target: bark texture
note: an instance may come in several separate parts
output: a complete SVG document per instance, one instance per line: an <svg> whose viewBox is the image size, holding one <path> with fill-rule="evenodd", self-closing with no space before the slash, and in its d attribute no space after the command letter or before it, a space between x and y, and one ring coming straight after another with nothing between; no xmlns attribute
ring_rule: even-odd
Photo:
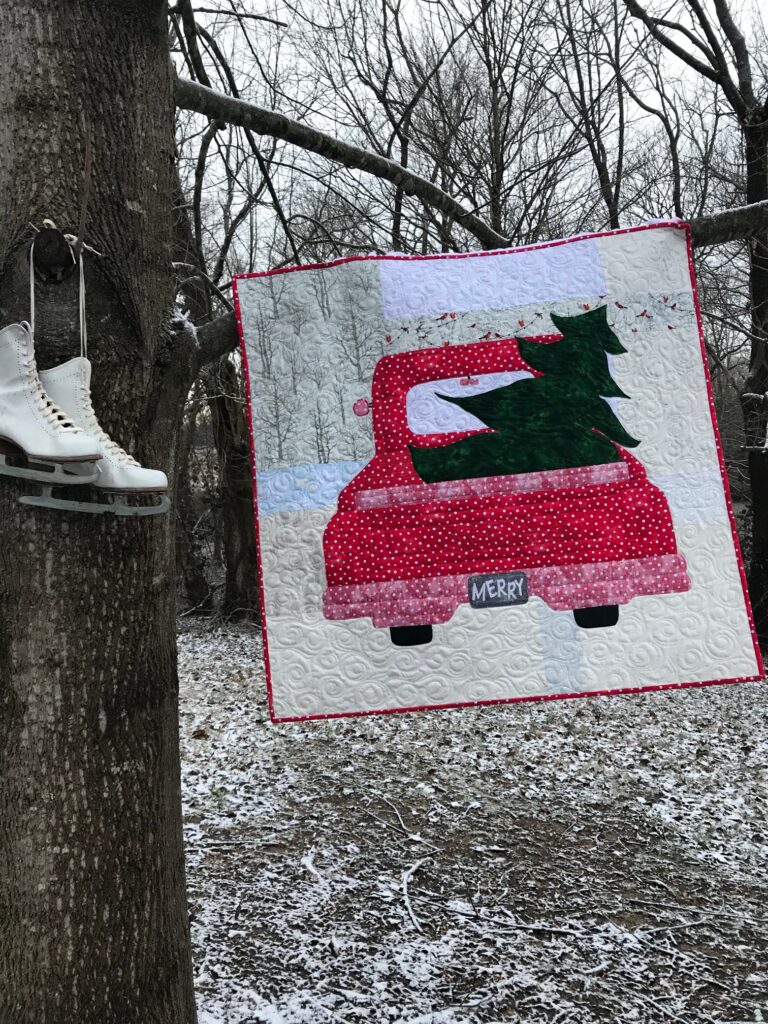
<svg viewBox="0 0 768 1024"><path fill-rule="evenodd" d="M175 642L173 515L136 521L25 508L16 499L33 485L2 479L0 494L0 1021L9 1024L194 1024L194 1014L181 831ZM183 400L193 372L193 354L171 330L172 95L164 0L79 0L18 0L0 7L0 311L2 324L28 318L27 263L30 225L52 217L64 231L76 231L81 205L86 131L92 137L93 171L85 237L104 257L86 256L91 359L94 365L94 404L105 429L146 464L162 467L173 480L172 460ZM78 354L76 274L59 283L39 283L36 350L43 369Z"/></svg>
<svg viewBox="0 0 768 1024"><path fill-rule="evenodd" d="M182 580L190 613L209 615L214 611L213 592L206 577L204 556L197 534L197 522L201 511L196 507L192 491L193 457L194 440L198 421L199 399L195 399L186 411L180 437L177 460L176 505L176 564Z"/></svg>
<svg viewBox="0 0 768 1024"><path fill-rule="evenodd" d="M219 466L219 482L222 535L226 570L225 588L220 611L229 619L259 618L258 574L253 570L257 564L253 503L253 486L244 381L230 358L222 358L209 380L209 405Z"/></svg>
<svg viewBox="0 0 768 1024"><path fill-rule="evenodd" d="M749 374L743 389L742 400L752 499L752 549L749 570L749 588L757 633L761 648L768 651L768 450L766 446L766 430L768 426L768 230L764 229L754 234L750 242L750 279L752 334ZM765 123L765 110L749 113L743 124L746 171L747 197L749 204L768 205L768 128Z"/></svg>
<svg viewBox="0 0 768 1024"><path fill-rule="evenodd" d="M745 239L751 239L768 231L768 200L696 218L691 220L692 239L694 247L714 245Z"/></svg>
<svg viewBox="0 0 768 1024"><path fill-rule="evenodd" d="M214 609L214 593L207 580L203 555L196 533L196 523L199 512L195 507L191 479L194 442L199 413L203 399L203 390L199 378L193 385L192 402L187 406L180 435L176 469L176 494L177 566L182 577L190 610L203 614L210 614ZM190 319L197 325L205 323L210 317L211 310L210 299L204 280L185 268L197 268L204 271L202 256L197 246L180 180L176 171L174 178L173 245L174 262L185 265L184 279L179 288Z"/></svg>

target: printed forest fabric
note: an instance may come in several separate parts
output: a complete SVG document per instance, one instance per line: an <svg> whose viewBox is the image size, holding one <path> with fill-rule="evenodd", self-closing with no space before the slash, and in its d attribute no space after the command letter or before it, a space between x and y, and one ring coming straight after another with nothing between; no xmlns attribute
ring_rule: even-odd
<svg viewBox="0 0 768 1024"><path fill-rule="evenodd" d="M418 258L388 255L237 278L236 299L247 372L254 452L265 652L273 720L429 708L757 679L762 676L709 389L687 227L674 223L582 237L523 249Z"/></svg>

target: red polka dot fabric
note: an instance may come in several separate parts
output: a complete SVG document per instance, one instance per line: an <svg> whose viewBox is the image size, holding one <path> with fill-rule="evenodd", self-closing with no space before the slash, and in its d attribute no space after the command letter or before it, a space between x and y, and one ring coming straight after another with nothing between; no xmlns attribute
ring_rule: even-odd
<svg viewBox="0 0 768 1024"><path fill-rule="evenodd" d="M426 484L416 474L408 447L447 446L475 431L449 431L438 434L414 434L409 425L405 402L412 387L427 381L462 378L525 368L515 338L415 351L382 357L375 370L372 389L376 454L367 467L339 494L338 511L327 527L323 539L327 584L323 611L329 619L369 617L379 627L414 626L448 621L460 603L469 600L467 582L472 575L525 571L529 593L556 610L625 604L635 596L688 590L690 586L684 559L678 552L669 506L662 492L651 484L640 461L618 448L623 461L569 469ZM537 339L543 344L556 340L557 335Z"/></svg>

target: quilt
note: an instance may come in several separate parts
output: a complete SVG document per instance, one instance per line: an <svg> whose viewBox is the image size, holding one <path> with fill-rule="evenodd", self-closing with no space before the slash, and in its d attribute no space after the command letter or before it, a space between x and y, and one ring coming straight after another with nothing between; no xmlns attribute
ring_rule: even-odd
<svg viewBox="0 0 768 1024"><path fill-rule="evenodd" d="M417 257L398 255L355 257L235 278L235 294L251 423L263 630L270 714L277 721L642 691L759 679L762 675L709 381L688 226L674 221L494 252Z"/></svg>

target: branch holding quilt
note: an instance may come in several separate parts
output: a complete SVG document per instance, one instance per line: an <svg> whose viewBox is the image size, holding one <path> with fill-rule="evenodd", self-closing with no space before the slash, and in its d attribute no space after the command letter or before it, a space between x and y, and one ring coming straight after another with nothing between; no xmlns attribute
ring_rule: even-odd
<svg viewBox="0 0 768 1024"><path fill-rule="evenodd" d="M487 223L433 183L395 162L363 148L339 140L319 130L277 112L216 91L178 77L175 84L175 101L179 108L198 112L218 121L236 125L282 140L340 163L347 168L361 170L394 184L404 192L449 215L476 237L483 246L491 249L508 247L514 242L498 233ZM699 247L752 238L768 230L768 201L696 218L690 221L694 247ZM199 358L201 367L237 347L235 314L227 314L201 328Z"/></svg>
<svg viewBox="0 0 768 1024"><path fill-rule="evenodd" d="M224 122L248 128L258 133L277 138L340 163L345 167L364 171L398 186L407 194L415 197L451 216L488 248L504 248L513 242L496 231L487 223L433 183L395 162L358 146L352 145L280 113L224 94L178 77L175 86L175 101L179 108L194 111ZM750 238L768 230L768 200L696 218L690 221L694 246L703 246Z"/></svg>
<svg viewBox="0 0 768 1024"><path fill-rule="evenodd" d="M355 145L343 141L275 111L226 95L184 79L177 78L175 86L176 105L182 109L195 111L211 118L277 138L335 161L351 169L361 170L393 183L406 194L418 198L453 218L489 248L503 247L509 242L479 217L433 183L392 160Z"/></svg>
<svg viewBox="0 0 768 1024"><path fill-rule="evenodd" d="M694 218L690 223L694 248L723 244L734 241L751 239L768 230L768 201ZM235 349L238 343L235 313L228 313L201 328L199 334L200 339L199 360L201 366L206 364Z"/></svg>

